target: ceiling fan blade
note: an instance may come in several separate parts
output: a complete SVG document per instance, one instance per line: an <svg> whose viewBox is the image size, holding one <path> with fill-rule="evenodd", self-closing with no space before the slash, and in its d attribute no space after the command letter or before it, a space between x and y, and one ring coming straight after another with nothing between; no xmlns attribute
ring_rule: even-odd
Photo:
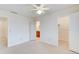
<svg viewBox="0 0 79 59"><path fill-rule="evenodd" d="M44 4L42 4L41 3L40 8L43 8L44 6Z"/></svg>
<svg viewBox="0 0 79 59"><path fill-rule="evenodd" d="M38 6L34 4L32 5L34 8L38 8Z"/></svg>

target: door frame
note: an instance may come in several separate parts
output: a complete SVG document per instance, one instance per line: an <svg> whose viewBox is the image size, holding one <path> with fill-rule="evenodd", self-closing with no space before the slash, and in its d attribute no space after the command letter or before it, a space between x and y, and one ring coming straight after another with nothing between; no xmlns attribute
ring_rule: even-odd
<svg viewBox="0 0 79 59"><path fill-rule="evenodd" d="M58 28L57 26L58 30L58 47L60 47L59 42L60 37L59 36L59 26L62 26L59 24L59 20L64 17L68 18L67 19L68 21L69 19L69 17L67 16L60 16L57 18L58 20L57 19L58 23L57 21ZM68 50L69 48L69 21L68 22L68 41L67 39L68 43Z"/></svg>
<svg viewBox="0 0 79 59"><path fill-rule="evenodd" d="M3 19L1 20L6 20L7 26L7 35L6 33L7 37L6 35L7 40L3 43L3 47L8 47L8 17L0 17L1 18Z"/></svg>

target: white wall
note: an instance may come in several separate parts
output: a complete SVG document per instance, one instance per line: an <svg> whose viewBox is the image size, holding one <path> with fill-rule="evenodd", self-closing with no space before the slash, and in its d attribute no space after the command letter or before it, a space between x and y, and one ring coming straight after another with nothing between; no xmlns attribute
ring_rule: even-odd
<svg viewBox="0 0 79 59"><path fill-rule="evenodd" d="M29 19L23 16L13 14L9 12L0 10L0 17L7 17L8 19L8 47L14 46L14 45L23 43L29 41Z"/></svg>
<svg viewBox="0 0 79 59"><path fill-rule="evenodd" d="M70 35L70 41L69 42L70 46L70 50L71 50L75 51L79 53L79 12L77 13L75 13L69 16L70 20L69 19L70 23L70 30L69 30L70 32L69 37Z"/></svg>
<svg viewBox="0 0 79 59"><path fill-rule="evenodd" d="M40 36L41 34L40 38L42 39L39 39L43 42L57 46L58 46L58 39L56 38L58 38L57 34L58 36L57 31L57 18L53 15L49 16L48 16L42 19L40 19Z"/></svg>
<svg viewBox="0 0 79 59"><path fill-rule="evenodd" d="M8 40L9 38L8 42L8 45L11 46L18 44L22 44L21 43L29 41L29 22L27 18L21 16L15 15L13 15L11 14L8 19L9 19L8 23L9 21L9 35L8 33L9 37Z"/></svg>
<svg viewBox="0 0 79 59"><path fill-rule="evenodd" d="M63 9L59 11L55 12L51 11L49 14L45 14L45 16L41 16L40 19L40 26L41 30L40 28L41 34L40 32L41 37L40 35L41 38L41 41L47 43L57 46L58 46L58 30L57 26L58 22L58 18L61 17L65 16L65 17L70 15L71 14L75 13L79 11L79 6L78 6L76 7L75 7Z"/></svg>
<svg viewBox="0 0 79 59"><path fill-rule="evenodd" d="M35 30L36 32L35 27L35 22L32 18L29 25L30 26L29 30L30 28L30 40L35 40L36 38L35 32L36 34Z"/></svg>

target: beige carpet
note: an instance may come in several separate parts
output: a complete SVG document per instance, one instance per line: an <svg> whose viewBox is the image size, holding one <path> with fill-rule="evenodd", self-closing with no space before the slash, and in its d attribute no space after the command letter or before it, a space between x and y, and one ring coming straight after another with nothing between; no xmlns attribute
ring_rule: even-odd
<svg viewBox="0 0 79 59"><path fill-rule="evenodd" d="M64 50L60 48L58 48L54 46L44 43L32 41L25 43L12 47L4 49L0 49L0 54L74 54L70 51Z"/></svg>

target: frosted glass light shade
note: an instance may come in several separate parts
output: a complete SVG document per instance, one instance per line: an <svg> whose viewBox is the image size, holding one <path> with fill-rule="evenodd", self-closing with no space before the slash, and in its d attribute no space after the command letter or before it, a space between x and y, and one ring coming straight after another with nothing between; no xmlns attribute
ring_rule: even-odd
<svg viewBox="0 0 79 59"><path fill-rule="evenodd" d="M39 10L35 13L40 14L43 12L40 10Z"/></svg>

